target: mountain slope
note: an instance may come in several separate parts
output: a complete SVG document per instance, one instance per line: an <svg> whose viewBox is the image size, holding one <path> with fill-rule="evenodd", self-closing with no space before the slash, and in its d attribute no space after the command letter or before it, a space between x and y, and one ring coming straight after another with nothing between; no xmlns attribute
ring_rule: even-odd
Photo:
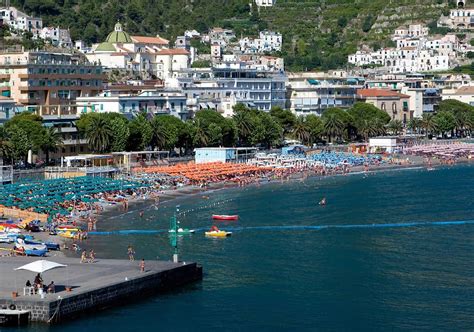
<svg viewBox="0 0 474 332"><path fill-rule="evenodd" d="M449 4L446 0L279 0L276 6L269 8L262 8L258 13L254 5L253 12L249 10L249 0L84 0L11 0L12 5L23 8L27 13L43 17L45 24L70 27L73 39L82 39L89 43L102 41L113 28L116 21L120 20L130 33L154 35L158 34L172 40L187 29L196 29L202 32L213 26L218 25L235 29L237 34L256 34L259 30L266 28L282 32L284 36L283 55L290 70L330 69L340 67L345 65L348 54L353 52L363 43L375 48L390 45L389 36L397 26L416 21L431 22L437 19Z"/></svg>

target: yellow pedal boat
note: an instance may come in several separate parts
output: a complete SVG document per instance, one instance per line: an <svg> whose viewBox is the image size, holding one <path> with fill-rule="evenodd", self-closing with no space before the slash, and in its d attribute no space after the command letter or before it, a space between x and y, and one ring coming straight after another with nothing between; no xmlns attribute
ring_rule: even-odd
<svg viewBox="0 0 474 332"><path fill-rule="evenodd" d="M232 232L220 231L209 231L204 233L206 234L205 235L209 237L215 237L224 238L229 236L233 233Z"/></svg>

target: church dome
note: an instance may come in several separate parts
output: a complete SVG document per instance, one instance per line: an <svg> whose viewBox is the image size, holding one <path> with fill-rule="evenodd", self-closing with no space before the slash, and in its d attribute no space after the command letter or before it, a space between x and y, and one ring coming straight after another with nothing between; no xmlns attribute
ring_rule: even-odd
<svg viewBox="0 0 474 332"><path fill-rule="evenodd" d="M107 37L105 42L108 43L132 43L132 40L130 36L127 32L123 31L122 26L118 21L115 26L114 31L110 33Z"/></svg>

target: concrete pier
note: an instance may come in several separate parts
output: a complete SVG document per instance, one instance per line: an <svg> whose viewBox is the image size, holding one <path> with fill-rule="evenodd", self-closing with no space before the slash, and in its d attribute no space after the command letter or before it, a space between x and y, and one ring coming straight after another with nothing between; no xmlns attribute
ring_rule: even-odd
<svg viewBox="0 0 474 332"><path fill-rule="evenodd" d="M30 320L47 323L55 323L72 318L90 310L97 310L122 304L126 301L145 298L162 291L173 289L202 279L202 268L195 263L176 263L160 261L145 261L145 272L140 272L139 261L111 260L101 259L93 263L80 264L78 259L55 257L45 259L67 265L67 267L48 271L42 274L45 286L53 280L56 285L56 294L45 294L44 298L37 294L33 295L24 295L23 289L27 280L33 283L36 273L22 270L16 271L14 269L38 259L29 257L1 257L0 262L0 309L14 307L19 310L27 310L31 312ZM13 291L18 292L18 297L13 297ZM73 289L68 291L65 287Z"/></svg>

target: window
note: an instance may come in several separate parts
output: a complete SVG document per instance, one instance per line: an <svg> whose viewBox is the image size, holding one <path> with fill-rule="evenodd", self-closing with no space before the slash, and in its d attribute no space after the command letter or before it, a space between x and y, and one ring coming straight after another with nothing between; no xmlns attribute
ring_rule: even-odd
<svg viewBox="0 0 474 332"><path fill-rule="evenodd" d="M386 111L386 107L385 102L382 102L381 105L381 110Z"/></svg>

